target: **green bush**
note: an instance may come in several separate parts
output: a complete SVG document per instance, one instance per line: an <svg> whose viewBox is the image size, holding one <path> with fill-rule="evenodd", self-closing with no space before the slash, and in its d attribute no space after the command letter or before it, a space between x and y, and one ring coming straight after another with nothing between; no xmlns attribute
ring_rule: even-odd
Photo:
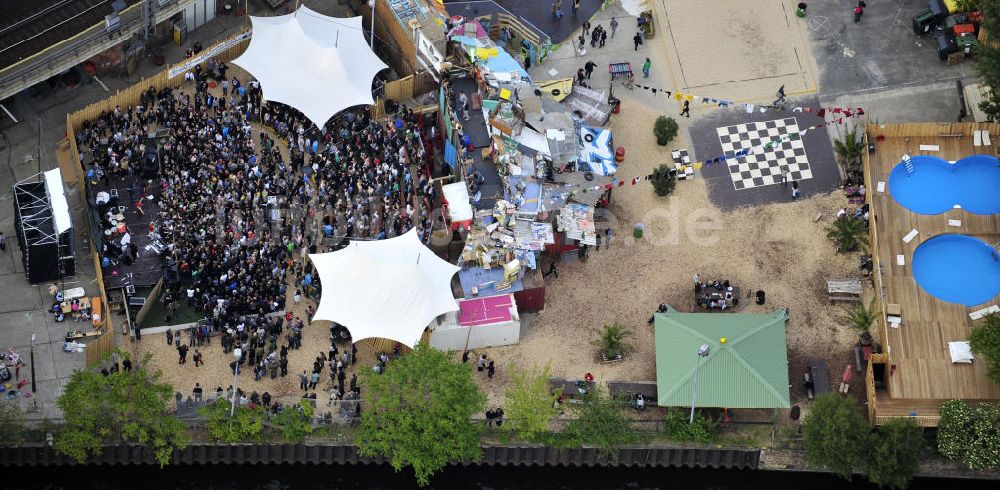
<svg viewBox="0 0 1000 490"><path fill-rule="evenodd" d="M661 197L664 197L672 193L676 185L676 172L667 164L662 164L655 169L652 175L652 183L656 194Z"/></svg>
<svg viewBox="0 0 1000 490"><path fill-rule="evenodd" d="M579 447L586 444L596 446L598 455L612 461L616 459L621 447L625 445L645 443L650 439L649 434L636 430L626 412L628 406L627 402L610 397L595 385L584 397L582 404L573 406L577 416L568 423L563 433L557 437L562 440L556 444L560 446Z"/></svg>
<svg viewBox="0 0 1000 490"><path fill-rule="evenodd" d="M301 399L298 405L286 407L274 420L274 425L282 430L283 435L288 442L297 443L301 442L309 435L313 433L312 419L314 414L314 408L309 400Z"/></svg>
<svg viewBox="0 0 1000 490"><path fill-rule="evenodd" d="M695 442L703 444L709 444L717 439L717 424L709 418L696 414L694 419L694 423L689 423L690 417L681 410L669 410L665 420L665 428L664 432L667 438L673 441L682 442Z"/></svg>
<svg viewBox="0 0 1000 490"><path fill-rule="evenodd" d="M868 440L869 426L868 422L862 414L856 402L850 398L844 398L832 393L816 397L810 412L803 421L803 431L808 461L813 464L825 467L847 480L855 470L861 468L866 456L866 444Z"/></svg>
<svg viewBox="0 0 1000 490"><path fill-rule="evenodd" d="M965 461L970 468L980 470L987 470L1000 468L1000 404L983 402L975 410L975 417L972 427L973 442L966 453Z"/></svg>
<svg viewBox="0 0 1000 490"><path fill-rule="evenodd" d="M228 444L242 442L259 442L263 440L264 432L264 409L259 406L253 407L237 405L234 415L230 418L231 403L223 398L219 398L214 402L208 404L198 410L199 414L205 419L210 438L214 441Z"/></svg>
<svg viewBox="0 0 1000 490"><path fill-rule="evenodd" d="M510 364L508 369L510 381L506 390L505 397L506 417L510 419L502 425L502 430L516 434L525 441L539 442L548 428L549 419L557 414L558 410L555 406L555 402L559 395L551 393L549 384L550 372L550 366L546 365L544 369L519 370L514 364Z"/></svg>
<svg viewBox="0 0 1000 490"><path fill-rule="evenodd" d="M974 417L974 413L964 400L949 400L943 404L940 412L941 416L937 431L937 449L941 454L950 459L958 460L963 459L973 440L972 430Z"/></svg>
<svg viewBox="0 0 1000 490"><path fill-rule="evenodd" d="M987 366L987 376L993 383L1000 383L1000 316L992 314L986 317L983 324L974 328L968 338L971 350L977 355L985 359Z"/></svg>
<svg viewBox="0 0 1000 490"><path fill-rule="evenodd" d="M659 145L663 146L667 145L676 137L679 128L675 120L664 116L659 116L656 120L654 124L653 132Z"/></svg>
<svg viewBox="0 0 1000 490"><path fill-rule="evenodd" d="M882 487L889 487L901 489L905 488L919 468L921 456L924 448L923 431L912 418L895 418L882 425L871 437L867 458L869 481Z"/></svg>

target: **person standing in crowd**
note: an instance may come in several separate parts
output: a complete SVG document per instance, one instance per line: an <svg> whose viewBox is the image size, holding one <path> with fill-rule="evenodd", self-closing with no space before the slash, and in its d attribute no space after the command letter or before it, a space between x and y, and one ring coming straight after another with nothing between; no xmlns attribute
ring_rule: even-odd
<svg viewBox="0 0 1000 490"><path fill-rule="evenodd" d="M609 26L611 30L610 38L613 40L617 29L619 25L619 22L617 21L615 17L612 17L609 23Z"/></svg>
<svg viewBox="0 0 1000 490"><path fill-rule="evenodd" d="M634 49L637 53L639 45L643 44L643 38L641 32L637 32L634 36L633 38L634 44Z"/></svg>

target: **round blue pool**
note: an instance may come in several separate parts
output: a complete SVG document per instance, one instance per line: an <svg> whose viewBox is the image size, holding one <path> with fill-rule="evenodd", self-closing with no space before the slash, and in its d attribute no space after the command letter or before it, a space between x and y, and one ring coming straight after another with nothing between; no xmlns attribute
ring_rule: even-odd
<svg viewBox="0 0 1000 490"><path fill-rule="evenodd" d="M896 165L890 173L888 185L891 195L902 206L918 214L932 215L943 213L957 206L971 213L984 215L1000 213L1000 160L990 155L975 155L964 158L952 164L936 156L919 155L912 157L911 162L914 170L912 174L907 172L906 165L902 162Z"/></svg>
<svg viewBox="0 0 1000 490"><path fill-rule="evenodd" d="M964 235L949 235L936 236L919 245L914 252L912 260L913 275L918 285L929 294L941 300L971 306L987 303L1000 292L1000 258L992 246L976 238Z"/></svg>

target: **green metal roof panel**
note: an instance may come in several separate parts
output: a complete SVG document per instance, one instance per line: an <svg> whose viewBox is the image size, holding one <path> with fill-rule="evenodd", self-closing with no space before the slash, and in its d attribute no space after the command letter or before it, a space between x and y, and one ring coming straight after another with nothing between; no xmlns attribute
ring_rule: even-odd
<svg viewBox="0 0 1000 490"><path fill-rule="evenodd" d="M703 343L710 346L709 356L701 359L696 405L701 407L748 408L786 408L790 406L787 353L785 330L787 311L779 310L769 314L707 313L682 313L670 308L667 312L655 314L656 370L657 374L658 404L664 406L690 406L698 349ZM726 344L720 341L725 336Z"/></svg>

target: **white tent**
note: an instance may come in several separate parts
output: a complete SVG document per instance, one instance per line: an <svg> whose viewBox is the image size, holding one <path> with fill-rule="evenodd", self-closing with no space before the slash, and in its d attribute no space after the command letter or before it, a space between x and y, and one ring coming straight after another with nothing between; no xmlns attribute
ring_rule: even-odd
<svg viewBox="0 0 1000 490"><path fill-rule="evenodd" d="M345 248L335 252L309 255L319 274L322 285L322 296L314 319L334 321L348 327L354 341L372 337L391 339L411 347L415 345L430 322L439 315L459 309L451 288L452 277L460 268L441 259L420 242L415 228L396 238L377 241L353 241Z"/></svg>
<svg viewBox="0 0 1000 490"><path fill-rule="evenodd" d="M245 52L232 62L245 69L259 80L265 100L283 103L299 110L321 128L333 115L351 106L374 104L371 89L373 76L387 67L370 48L363 34L362 17L344 18L329 17L302 6L295 13L272 17L251 17L253 27L251 41Z"/></svg>

